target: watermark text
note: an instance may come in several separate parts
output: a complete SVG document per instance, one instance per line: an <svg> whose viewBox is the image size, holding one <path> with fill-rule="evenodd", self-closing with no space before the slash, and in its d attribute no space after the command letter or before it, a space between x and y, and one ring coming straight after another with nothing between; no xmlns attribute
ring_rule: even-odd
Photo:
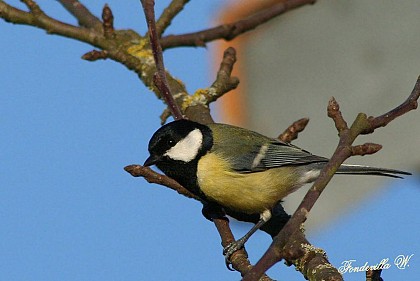
<svg viewBox="0 0 420 281"><path fill-rule="evenodd" d="M371 270L386 270L394 266L401 270L408 268L410 264L410 261L414 254L409 255L399 255L392 260L391 262L389 258L384 258L379 262L375 264L371 264L367 262L361 264L356 261L358 260L352 259L343 261L338 269L341 274L348 273L361 272L365 272Z"/></svg>

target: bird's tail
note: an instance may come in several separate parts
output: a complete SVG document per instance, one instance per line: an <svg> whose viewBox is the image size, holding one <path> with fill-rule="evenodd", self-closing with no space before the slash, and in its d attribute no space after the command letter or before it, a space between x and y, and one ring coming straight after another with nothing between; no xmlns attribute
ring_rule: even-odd
<svg viewBox="0 0 420 281"><path fill-rule="evenodd" d="M401 178L403 177L399 175L411 175L411 173L403 171L393 169L381 168L359 165L346 164L342 164L336 173L339 174L346 174L367 175L374 175L391 177L396 178Z"/></svg>

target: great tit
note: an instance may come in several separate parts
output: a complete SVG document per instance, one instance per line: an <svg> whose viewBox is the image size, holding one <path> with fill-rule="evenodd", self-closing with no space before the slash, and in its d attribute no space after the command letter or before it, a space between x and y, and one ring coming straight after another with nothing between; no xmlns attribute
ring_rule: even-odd
<svg viewBox="0 0 420 281"><path fill-rule="evenodd" d="M204 201L244 214L260 214L260 220L246 235L224 250L227 258L235 251L243 246L250 236L260 227L270 219L272 210L282 199L303 185L314 181L319 175L321 170L328 161L327 158L314 155L294 145L277 140L243 128L217 123L206 125L183 119L166 124L156 131L150 140L148 148L150 155L145 162L144 166L156 165L161 171L181 184ZM337 174L353 174L386 176L399 178L399 175L411 175L406 172L397 170L357 165L342 164L338 170Z"/></svg>

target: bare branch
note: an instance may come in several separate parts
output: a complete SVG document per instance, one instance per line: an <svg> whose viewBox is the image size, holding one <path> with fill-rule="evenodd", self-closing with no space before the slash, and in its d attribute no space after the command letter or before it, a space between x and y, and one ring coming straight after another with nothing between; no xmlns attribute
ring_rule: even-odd
<svg viewBox="0 0 420 281"><path fill-rule="evenodd" d="M32 13L37 14L44 14L44 13L40 8L39 6L35 1L31 0L21 0L29 9Z"/></svg>
<svg viewBox="0 0 420 281"><path fill-rule="evenodd" d="M157 71L154 76L153 80L156 86L160 91L164 99L168 105L174 118L176 119L182 119L183 117L182 113L175 100L171 92L168 82L166 78L166 73L163 60L162 50L158 37L156 26L154 8L154 0L141 0L146 18L147 23L148 27L148 32L155 62Z"/></svg>
<svg viewBox="0 0 420 281"><path fill-rule="evenodd" d="M382 270L380 269L376 270L370 270L366 271L366 281L383 281L382 277L381 279L381 274Z"/></svg>
<svg viewBox="0 0 420 281"><path fill-rule="evenodd" d="M231 258L232 267L243 275L247 273L252 267L248 259L248 256L244 249L240 249L233 254ZM235 240L233 235L229 226L229 220L225 218L221 218L217 219L212 219L218 231L222 241L222 246L225 247ZM268 276L264 275L261 279L266 281L271 280Z"/></svg>
<svg viewBox="0 0 420 281"><path fill-rule="evenodd" d="M88 28L92 28L100 32L102 32L102 22L95 16L81 3L77 0L58 0L59 3L69 12L77 19L80 26Z"/></svg>
<svg viewBox="0 0 420 281"><path fill-rule="evenodd" d="M333 96L328 103L327 112L328 117L330 117L334 121L337 131L338 129L339 134L343 131L348 129L348 126L341 113L339 109L340 109L339 105Z"/></svg>
<svg viewBox="0 0 420 281"><path fill-rule="evenodd" d="M217 77L211 86L214 90L215 94L214 94L212 99L208 99L208 103L216 100L223 95L228 92L236 88L239 83L239 79L236 77L232 77L231 75L234 65L236 61L236 52L234 48L230 47L225 50L221 64L217 73Z"/></svg>
<svg viewBox="0 0 420 281"><path fill-rule="evenodd" d="M353 146L351 148L351 152L352 156L359 155L361 156L373 154L377 152L382 149L382 145L373 143L364 143L366 144Z"/></svg>
<svg viewBox="0 0 420 281"><path fill-rule="evenodd" d="M416 109L418 106L418 101L420 94L420 76L419 76L413 89L410 95L402 104L388 112L382 115L375 118L369 116L370 129L363 131L362 134L367 134L373 132L374 129L385 126L393 120L398 117L408 112L408 111Z"/></svg>
<svg viewBox="0 0 420 281"><path fill-rule="evenodd" d="M256 280L273 265L285 257L284 249L288 242L290 237L294 237L293 235L299 231L299 227L306 221L308 214L340 165L356 151L373 152L379 149L378 145L367 144L366 147L360 146L353 147L352 144L358 135L367 132L373 132L376 128L384 126L397 117L402 115L416 108L418 99L420 95L420 76L413 90L407 100L397 107L387 113L376 118L370 118L369 120L365 114L359 114L349 129L343 128L343 122L341 113L338 104L334 99L333 107L329 102L328 110L329 116L334 119L335 124L339 124L336 129L340 132L340 141L331 159L324 168L317 179L307 193L296 211L288 222L275 238L267 251L250 272L244 277L244 281ZM342 280L341 276L336 270L336 274L328 280ZM331 110L334 114L329 114Z"/></svg>
<svg viewBox="0 0 420 281"><path fill-rule="evenodd" d="M106 57L121 63L131 70L135 71L146 86L151 88L157 91L153 83L153 75L156 71L156 67L153 62L152 53L149 48L149 44L144 44L143 38L135 32L131 30L114 30L116 37L106 38L103 33L102 22L100 30L91 28L79 27L64 23L50 17L41 10L37 8L35 2L26 0L28 7L34 11L27 12L13 7L0 0L0 17L9 22L37 27L46 31L50 34L55 34L70 38L87 43L106 52ZM182 98L186 95L185 86L178 80L166 74L172 89ZM83 57L93 59L98 58L104 58L105 53L103 53L97 58L98 53L94 54L92 53Z"/></svg>
<svg viewBox="0 0 420 281"><path fill-rule="evenodd" d="M149 183L153 183L165 186L189 198L192 198L201 201L198 197L193 194L173 179L166 176L153 171L153 170L148 167L145 167L141 165L129 165L124 168L124 170L131 174L134 177L142 177L146 179Z"/></svg>
<svg viewBox="0 0 420 281"><path fill-rule="evenodd" d="M0 1L0 16L7 21L13 23L34 26L46 30L50 34L55 34L75 39L84 42L88 42L95 46L99 47L105 43L96 33L88 29L78 27L59 21L48 16L32 1L26 1L26 3L32 12L26 12L8 5L4 1Z"/></svg>
<svg viewBox="0 0 420 281"><path fill-rule="evenodd" d="M308 280L341 280L339 279L333 279L338 276L337 271L329 261L324 250L315 247L310 244L305 237L303 231L299 230L293 234L293 239L289 239L283 250L284 259L294 265L296 269L300 271Z"/></svg>
<svg viewBox="0 0 420 281"><path fill-rule="evenodd" d="M141 0L146 15L153 54L156 64L154 66L150 47L141 36L131 30L114 30L112 12L106 5L103 11L103 23L93 15L78 0L57 0L78 19L80 27L64 23L46 15L34 0L21 0L29 8L29 12L15 8L0 0L0 16L11 23L30 25L43 29L52 34L56 34L82 41L101 49L92 51L84 55L83 59L92 60L110 58L123 64L128 68L135 71L147 86L152 87L154 82L164 97L175 118L182 118L181 112L173 98L170 88L174 90L176 95L185 90L183 85L165 72L161 47L158 40L172 20L182 9L188 0L174 0L156 23L154 17L154 0ZM420 93L420 76L412 93L403 104L387 113L375 118L360 114L349 129L342 117L337 103L333 100L330 105L328 113L335 123L340 135L340 142L333 157L305 197L292 219L274 240L272 245L254 269L245 278L253 278L262 274L274 263L283 258L294 263L298 269L300 264L304 267L312 268L306 263L317 265L326 262L322 258L322 250L317 254L316 250L312 250L306 255L301 243L294 245L288 238L302 235L299 228L332 175L343 161L352 155L360 155L374 153L380 149L380 145L367 143L359 146L351 146L357 135L373 132L376 128L384 126L397 117L417 107L417 103ZM168 36L161 39L164 48L179 46L201 46L212 40L221 39L230 40L281 14L307 4L313 4L315 0L285 0L268 9L237 22L190 34ZM232 67L236 59L234 50L228 49L226 51L215 81L212 86L216 94L210 96L209 101L213 100L237 86L237 78L231 76ZM200 200L176 182L145 167L138 165L132 165L125 168L134 176L143 176L149 181L167 186L186 196ZM206 104L197 104L197 106L188 106L185 110L186 115L196 120L206 120L205 124L212 121ZM232 255L233 266L244 274L251 268L245 252ZM225 245L233 240L227 221L223 219L213 219ZM283 138L290 138L297 135L306 124L293 124ZM319 275L336 277L337 270L329 268L328 275ZM139 51L137 56L128 50L136 44ZM303 271L305 276L309 276L309 271ZM316 255L316 261L309 258ZM170 9L172 5L177 8ZM302 264L296 261L302 260Z"/></svg>
<svg viewBox="0 0 420 281"><path fill-rule="evenodd" d="M156 22L156 30L158 38L161 38L162 34L164 33L166 29L171 23L174 18L182 11L184 7L189 1L190 0L172 0L172 1L167 8L165 8L162 14Z"/></svg>
<svg viewBox="0 0 420 281"><path fill-rule="evenodd" d="M166 36L161 39L161 44L163 49L173 48L178 46L191 47L203 47L208 42L220 39L224 39L228 41L233 39L239 35L254 29L258 26L280 15L292 10L308 4L314 4L316 0L286 0L274 5L263 11L257 13L245 19L240 20L234 23L220 25L216 27L201 31L192 33L177 35L172 35Z"/></svg>
<svg viewBox="0 0 420 281"><path fill-rule="evenodd" d="M103 26L103 32L106 39L107 37L107 39L115 37L114 27L113 24L114 18L112 12L112 11L108 5L106 4L105 3L102 14Z"/></svg>
<svg viewBox="0 0 420 281"><path fill-rule="evenodd" d="M108 52L105 50L100 51L96 50L93 50L89 52L84 54L82 57L82 59L89 61L95 61L101 59L107 59L108 57Z"/></svg>
<svg viewBox="0 0 420 281"><path fill-rule="evenodd" d="M303 131L306 127L309 121L309 119L307 118L303 118L296 121L291 125L281 134L278 137L279 140L289 143L294 140L297 139L299 133Z"/></svg>
<svg viewBox="0 0 420 281"><path fill-rule="evenodd" d="M194 94L185 98L183 102L182 107L184 111L192 106L201 105L207 107L212 102L216 101L220 97L231 90L236 88L239 83L239 78L231 76L233 66L236 61L236 52L234 48L230 47L225 50L222 62L221 61L220 67L217 73L217 77L216 79L209 88L197 90Z"/></svg>
<svg viewBox="0 0 420 281"><path fill-rule="evenodd" d="M154 183L162 185L174 190L180 194L185 196L191 198L201 201L201 199L190 192L185 188L173 179L166 176L153 171L151 168L138 165L129 165L123 169L132 175L132 176L137 177L142 177L146 179L149 183ZM229 226L229 221L225 218L215 218L211 220L213 221L219 233L222 240L222 244L224 247L235 240ZM251 266L250 262L247 258L246 252L242 249L234 254L231 259L232 265L235 269L244 274L250 270ZM265 276L263 280L269 281L271 279Z"/></svg>

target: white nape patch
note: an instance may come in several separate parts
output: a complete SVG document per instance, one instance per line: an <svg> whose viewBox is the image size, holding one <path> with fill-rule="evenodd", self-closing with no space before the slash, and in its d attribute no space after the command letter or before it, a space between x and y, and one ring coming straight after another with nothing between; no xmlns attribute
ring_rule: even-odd
<svg viewBox="0 0 420 281"><path fill-rule="evenodd" d="M203 135L199 129L195 129L188 134L185 138L181 140L174 146L167 151L164 155L174 160L179 160L185 162L189 162L194 159L197 155L199 151L202 146L203 140Z"/></svg>
<svg viewBox="0 0 420 281"><path fill-rule="evenodd" d="M318 178L320 174L320 170L309 170L304 173L300 179L301 183L303 184L312 182Z"/></svg>
<svg viewBox="0 0 420 281"><path fill-rule="evenodd" d="M257 155L254 159L251 167L252 169L258 166L263 158L264 158L267 151L268 150L268 146L267 145L263 145L260 149L258 154Z"/></svg>

